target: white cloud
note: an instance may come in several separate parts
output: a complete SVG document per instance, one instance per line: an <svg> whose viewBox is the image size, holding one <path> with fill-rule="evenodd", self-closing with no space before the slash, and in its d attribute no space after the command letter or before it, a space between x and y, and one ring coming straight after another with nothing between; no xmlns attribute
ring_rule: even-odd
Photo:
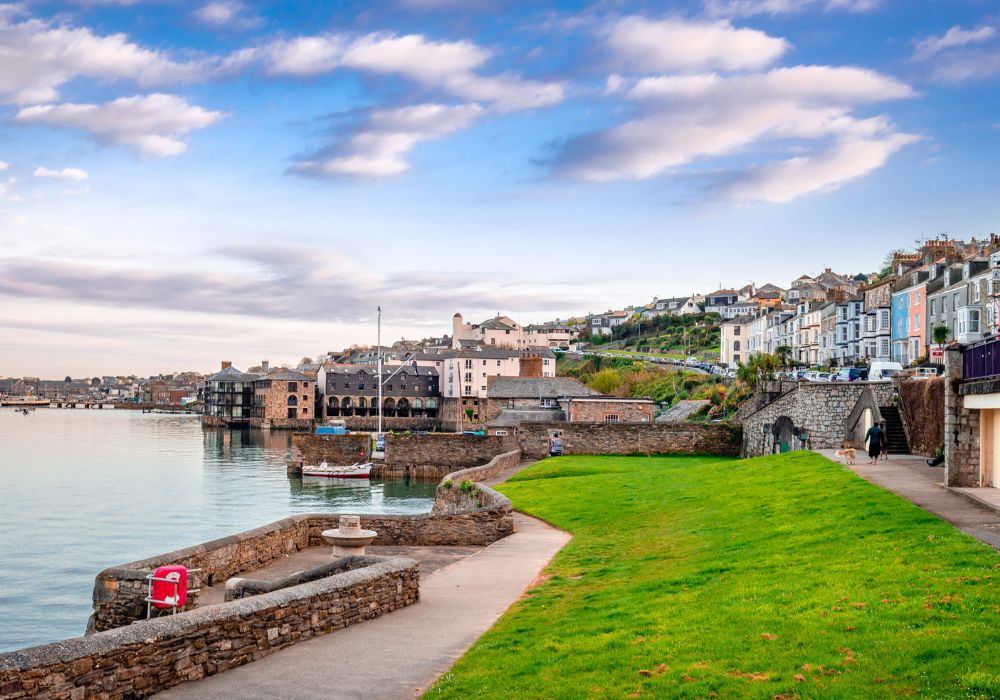
<svg viewBox="0 0 1000 700"><path fill-rule="evenodd" d="M259 26L263 23L261 17L248 15L246 5L238 0L213 0L198 8L193 13L194 17L200 21L211 26L220 28L242 30L251 29Z"/></svg>
<svg viewBox="0 0 1000 700"><path fill-rule="evenodd" d="M134 146L142 154L152 156L167 156L178 155L187 149L181 137L195 130L205 128L222 118L223 114L190 104L183 98L175 95L155 93L150 95L119 98L100 105L67 103L42 105L22 108L14 118L17 122L78 128L89 132L101 142Z"/></svg>
<svg viewBox="0 0 1000 700"><path fill-rule="evenodd" d="M704 0L704 5L707 13L714 16L727 17L745 17L765 14L770 15L794 14L814 9L821 9L828 12L837 11L844 11L852 13L861 13L873 10L881 6L883 0Z"/></svg>
<svg viewBox="0 0 1000 700"><path fill-rule="evenodd" d="M853 180L864 177L885 164L892 155L905 146L919 139L915 135L892 133L880 138L849 138L838 141L829 149L814 156L798 157L749 169L723 191L725 198L740 202L759 201L774 203L785 203L804 195L834 190Z"/></svg>
<svg viewBox="0 0 1000 700"><path fill-rule="evenodd" d="M0 172L5 171L10 168L10 164L6 162L2 161L0 161Z"/></svg>
<svg viewBox="0 0 1000 700"><path fill-rule="evenodd" d="M918 42L914 51L914 58L920 60L929 58L946 50L967 45L985 42L996 37L997 33L994 27L984 26L969 31L954 25L944 35L929 37Z"/></svg>
<svg viewBox="0 0 1000 700"><path fill-rule="evenodd" d="M332 34L299 37L277 41L254 50L244 52L240 61L261 61L267 73L274 75L315 76L343 68L382 74L400 75L429 87L463 99L489 103L499 111L508 111L548 106L560 102L564 97L564 87L561 83L529 80L513 74L483 75L477 72L490 57L490 52L468 41L432 41L420 35L402 35L376 33L359 36Z"/></svg>
<svg viewBox="0 0 1000 700"><path fill-rule="evenodd" d="M0 180L0 197L6 196L10 190L17 181L15 177L10 177L5 180Z"/></svg>
<svg viewBox="0 0 1000 700"><path fill-rule="evenodd" d="M638 16L629 16L616 21L609 31L607 39L609 48L630 71L642 71L703 70L707 69L732 70L761 68L775 62L789 47L788 41L757 30L733 27L728 21L698 22L673 19L653 20Z"/></svg>
<svg viewBox="0 0 1000 700"><path fill-rule="evenodd" d="M925 38L916 43L912 57L914 62L927 64L927 74L930 80L943 83L957 83L975 80L984 80L1000 75L1000 34L994 26L984 25L975 29L964 29L958 26L952 27L942 35Z"/></svg>
<svg viewBox="0 0 1000 700"><path fill-rule="evenodd" d="M437 104L422 104L396 109L374 110L361 127L324 157L304 161L294 166L293 171L308 175L365 178L379 178L401 174L410 168L404 156L421 142L436 139L467 127L485 111L476 104L449 106Z"/></svg>
<svg viewBox="0 0 1000 700"><path fill-rule="evenodd" d="M43 166L38 166L33 173L33 177L63 180L81 181L88 178L88 174L85 170L69 167L57 170L48 168Z"/></svg>
<svg viewBox="0 0 1000 700"><path fill-rule="evenodd" d="M860 68L820 66L798 66L757 73L722 75L715 73L649 76L616 86L636 104L637 116L618 125L571 139L559 148L552 164L559 174L587 181L642 180L680 172L681 167L707 161L716 169L728 167L719 159L770 149L779 153L791 144L808 152L812 142L834 142L834 146L821 155L809 155L750 168L740 187L729 190L726 195L783 202L805 193L830 189L879 167L890 155L915 139L909 135L899 133L886 117L857 118L852 111L861 104L912 97L915 93L910 87L890 77Z"/></svg>
<svg viewBox="0 0 1000 700"><path fill-rule="evenodd" d="M7 12L0 12L0 101L21 104L57 100L60 86L75 78L82 77L110 80L129 79L143 86L173 83L200 77L207 68L204 62L183 63L174 61L161 52L146 49L132 42L123 34L97 35L89 29L57 25L34 18L16 21L14 12L7 7Z"/></svg>

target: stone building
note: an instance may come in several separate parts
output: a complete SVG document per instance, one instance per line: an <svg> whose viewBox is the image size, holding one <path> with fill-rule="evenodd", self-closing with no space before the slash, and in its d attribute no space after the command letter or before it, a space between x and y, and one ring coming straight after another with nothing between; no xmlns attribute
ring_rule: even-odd
<svg viewBox="0 0 1000 700"><path fill-rule="evenodd" d="M574 379L565 377L550 378L506 377L490 378L487 401L483 403L482 418L492 434L516 434L517 427L523 423L542 422L649 423L653 421L654 403L651 399L606 396Z"/></svg>
<svg viewBox="0 0 1000 700"><path fill-rule="evenodd" d="M281 369L270 372L253 382L254 394L253 416L250 421L250 426L265 429L283 429L308 430L313 426L315 397L315 384L308 376L291 370Z"/></svg>
<svg viewBox="0 0 1000 700"><path fill-rule="evenodd" d="M318 379L323 418L377 417L378 413L378 376L376 367L363 365L325 365L319 370ZM438 370L432 367L404 365L400 366L383 366L382 411L383 418L437 418L441 396Z"/></svg>
<svg viewBox="0 0 1000 700"><path fill-rule="evenodd" d="M944 445L946 482L948 486L979 488L1000 488L1000 340L994 338L984 342L969 346L952 345L945 349L945 412Z"/></svg>

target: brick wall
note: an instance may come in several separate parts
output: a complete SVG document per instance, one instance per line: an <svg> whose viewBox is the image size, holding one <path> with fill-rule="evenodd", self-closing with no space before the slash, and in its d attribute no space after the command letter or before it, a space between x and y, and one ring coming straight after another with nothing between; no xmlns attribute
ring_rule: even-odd
<svg viewBox="0 0 1000 700"><path fill-rule="evenodd" d="M179 615L163 617L104 632L0 655L0 695L7 699L42 697L74 700L85 697L130 698L147 696L187 681L195 680L238 667L298 642L380 616L419 600L419 574L414 560L372 558L380 561L366 567L269 593L211 606Z"/></svg>
<svg viewBox="0 0 1000 700"><path fill-rule="evenodd" d="M770 433L763 433L763 427L771 425L781 416L789 417L796 427L805 429L809 438L808 447L812 449L841 449L847 435L846 421L864 391L871 389L879 406L892 405L893 385L887 382L817 383L801 382L797 387L766 406L748 415L742 416L743 434L742 456L749 457L772 453L772 439Z"/></svg>
<svg viewBox="0 0 1000 700"><path fill-rule="evenodd" d="M439 433L422 435L391 434L386 436L385 458L383 475L404 474L440 478L453 470L485 464L504 451L502 439L496 436L481 436Z"/></svg>
<svg viewBox="0 0 1000 700"><path fill-rule="evenodd" d="M722 423L530 423L519 426L516 440L525 457L540 458L548 456L549 430L561 431L563 440L563 454L693 454L738 455L740 448L740 428Z"/></svg>
<svg viewBox="0 0 1000 700"><path fill-rule="evenodd" d="M366 434L328 435L317 435L310 433L294 433L292 437L292 452L291 465L297 468L303 465L317 465L324 461L331 465L348 465L370 459L371 438Z"/></svg>

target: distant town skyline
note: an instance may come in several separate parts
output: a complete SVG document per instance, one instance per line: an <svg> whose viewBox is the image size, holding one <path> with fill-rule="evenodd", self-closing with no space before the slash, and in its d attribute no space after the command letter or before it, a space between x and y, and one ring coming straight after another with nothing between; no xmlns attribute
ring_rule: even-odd
<svg viewBox="0 0 1000 700"><path fill-rule="evenodd" d="M223 358L245 367L268 357L273 365L375 339L374 308L383 305L385 339L446 334L454 311L476 321L499 312L526 323L755 282L785 285L801 273L875 271L886 252L941 233L965 239L995 231L1000 205L995 183L1000 69L1000 16L981 0L691 0L670 3L393 0L315 4L136 0L129 2L0 4L0 286L0 376L52 376L210 370Z"/></svg>

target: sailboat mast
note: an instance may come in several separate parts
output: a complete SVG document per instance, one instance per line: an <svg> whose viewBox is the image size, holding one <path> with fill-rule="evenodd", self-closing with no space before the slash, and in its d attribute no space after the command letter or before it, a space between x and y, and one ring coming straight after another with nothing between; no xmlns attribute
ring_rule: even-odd
<svg viewBox="0 0 1000 700"><path fill-rule="evenodd" d="M381 335L381 309L378 305L377 336L377 372L378 376L377 383L378 388L377 395L377 414L378 418L377 425L377 435L381 437L382 431L382 360Z"/></svg>

